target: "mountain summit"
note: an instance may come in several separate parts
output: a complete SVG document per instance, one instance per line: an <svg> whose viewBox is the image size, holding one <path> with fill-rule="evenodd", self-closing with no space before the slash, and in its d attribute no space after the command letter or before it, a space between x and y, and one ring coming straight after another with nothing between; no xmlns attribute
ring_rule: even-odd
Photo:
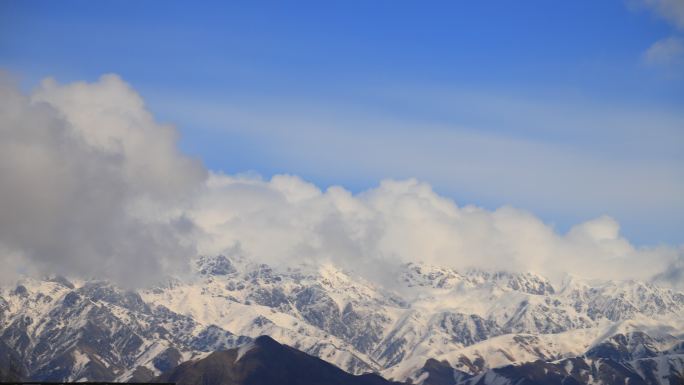
<svg viewBox="0 0 684 385"><path fill-rule="evenodd" d="M367 374L356 376L348 373L322 360L285 345L280 344L270 337L266 336L260 336L251 343L243 346L225 351L214 352L203 358L184 363L164 374L157 379L161 382L173 382L179 385L269 385L273 384L290 385L388 385L393 384L374 374Z"/></svg>
<svg viewBox="0 0 684 385"><path fill-rule="evenodd" d="M560 360L585 356L593 362L615 361L632 365L656 365L657 373L668 373L679 368L678 347L684 342L684 293L648 282L567 280L556 286L540 275L519 272L464 270L414 263L401 266L392 285L380 285L331 264L273 267L236 255L197 258L187 277L169 279L152 287L133 291L120 288L108 282L58 279L24 279L16 285L0 288L0 337L7 362L13 362L11 372L36 381L148 381L185 362L194 362L214 352L228 351L247 344L264 335L334 365L351 374L377 373L390 380L423 383L429 371L434 379L454 368L460 378L477 376L499 368L536 362L553 363ZM0 373L10 372L7 364ZM425 368L427 359L435 360Z"/></svg>

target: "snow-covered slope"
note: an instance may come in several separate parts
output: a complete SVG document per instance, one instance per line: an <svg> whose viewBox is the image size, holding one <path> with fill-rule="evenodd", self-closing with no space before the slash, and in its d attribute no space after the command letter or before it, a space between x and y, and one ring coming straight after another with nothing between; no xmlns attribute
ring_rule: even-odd
<svg viewBox="0 0 684 385"><path fill-rule="evenodd" d="M177 314L162 306L145 303L137 293L124 291L103 282L86 282L76 286L64 279L40 281L26 280L10 291L2 290L3 304L0 320L2 324L1 339L21 356L32 377L39 380L57 379L70 381L112 379L119 377L131 377L135 371L145 379L158 374L163 370L204 352L230 347L250 340L245 337L239 337L217 326L200 324L190 317Z"/></svg>
<svg viewBox="0 0 684 385"><path fill-rule="evenodd" d="M326 360L354 374L377 370L387 377L402 380L418 376L428 357L446 361L454 368L471 375L483 374L490 368L539 360L557 360L581 355L593 348L606 350L617 335L632 336L635 331L643 332L642 341L623 344L630 354L640 355L651 345L661 350L684 339L684 294L643 282L589 282L571 278L556 287L543 277L530 273L467 271L417 264L404 265L395 285L381 286L329 264L274 268L238 256L199 257L193 264L194 270L182 279L174 278L150 288L131 293L103 282L69 282L64 279L26 280L0 291L0 334L2 341L23 356L33 379L79 380L146 379L184 360L214 350L234 347L260 335L270 335L276 340Z"/></svg>

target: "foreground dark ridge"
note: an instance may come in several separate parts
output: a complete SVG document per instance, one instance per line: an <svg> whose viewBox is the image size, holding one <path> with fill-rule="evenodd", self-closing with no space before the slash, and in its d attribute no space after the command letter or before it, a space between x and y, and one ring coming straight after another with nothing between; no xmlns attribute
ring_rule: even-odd
<svg viewBox="0 0 684 385"><path fill-rule="evenodd" d="M239 348L215 352L202 359L184 363L161 375L156 381L171 382L181 385L267 385L271 384L294 385L380 385L400 384L383 379L376 374L352 375L325 361L278 342L267 336L260 336L252 343Z"/></svg>

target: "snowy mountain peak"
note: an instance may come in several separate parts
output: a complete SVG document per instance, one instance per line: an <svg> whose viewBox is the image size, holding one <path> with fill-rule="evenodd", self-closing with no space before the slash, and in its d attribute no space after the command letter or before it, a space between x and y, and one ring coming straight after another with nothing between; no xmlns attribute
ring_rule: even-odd
<svg viewBox="0 0 684 385"><path fill-rule="evenodd" d="M453 289L458 288L465 289L482 288L486 287L518 291L530 294L544 295L555 294L555 289L547 279L534 273L514 273L503 271L488 271L473 269L466 270L462 272L449 268L419 263L407 263L401 279L408 287L420 286L441 289Z"/></svg>
<svg viewBox="0 0 684 385"><path fill-rule="evenodd" d="M458 271L451 268L421 264L405 264L395 286L385 287L329 263L278 268L233 255L200 257L194 261L194 271L188 277L172 278L150 289L128 291L102 281L71 282L63 279L24 280L18 285L0 289L0 335L3 341L25 361L32 378L63 380L146 380L179 361L205 356L208 352L235 347L264 334L286 344L324 359L356 374L376 370L393 379L411 378L423 368L426 358L434 358L472 376L492 368L538 360L555 360L587 354L600 360L615 357L640 359L676 348L684 333L684 294L643 282L608 282L596 283L577 280L563 285L559 291L545 278L534 274L474 270Z"/></svg>
<svg viewBox="0 0 684 385"><path fill-rule="evenodd" d="M233 264L232 260L222 254L217 256L203 256L198 258L195 263L199 273L203 275L228 275L237 273L237 270Z"/></svg>

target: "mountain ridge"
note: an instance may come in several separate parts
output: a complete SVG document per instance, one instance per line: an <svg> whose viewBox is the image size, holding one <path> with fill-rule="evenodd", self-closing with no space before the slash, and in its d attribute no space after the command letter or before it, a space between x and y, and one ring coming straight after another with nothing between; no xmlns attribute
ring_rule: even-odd
<svg viewBox="0 0 684 385"><path fill-rule="evenodd" d="M327 362L280 343L267 336L260 336L248 345L224 351L214 352L203 358L184 363L158 377L155 381L164 382L171 382L181 385L192 385L200 383L206 385L263 385L276 383L286 385L385 385L400 384L388 381L375 374L354 375L344 371Z"/></svg>
<svg viewBox="0 0 684 385"><path fill-rule="evenodd" d="M147 289L129 291L102 281L72 281L56 277L44 280L26 279L16 286L0 288L0 338L27 363L27 369L32 378L70 380L146 380L183 361L203 357L212 352L242 345L261 335L269 335L288 345L332 363L351 373L379 372L387 378L416 380L428 357L445 362L465 373L476 376L492 368L538 360L548 361L580 356L616 335L642 331L659 351L684 339L683 293L644 282L588 282L570 279L558 288L538 274L453 269L422 264L403 264L394 291L328 264L276 268L238 256L197 257L188 278L173 278ZM59 366L64 372L45 370Z"/></svg>

